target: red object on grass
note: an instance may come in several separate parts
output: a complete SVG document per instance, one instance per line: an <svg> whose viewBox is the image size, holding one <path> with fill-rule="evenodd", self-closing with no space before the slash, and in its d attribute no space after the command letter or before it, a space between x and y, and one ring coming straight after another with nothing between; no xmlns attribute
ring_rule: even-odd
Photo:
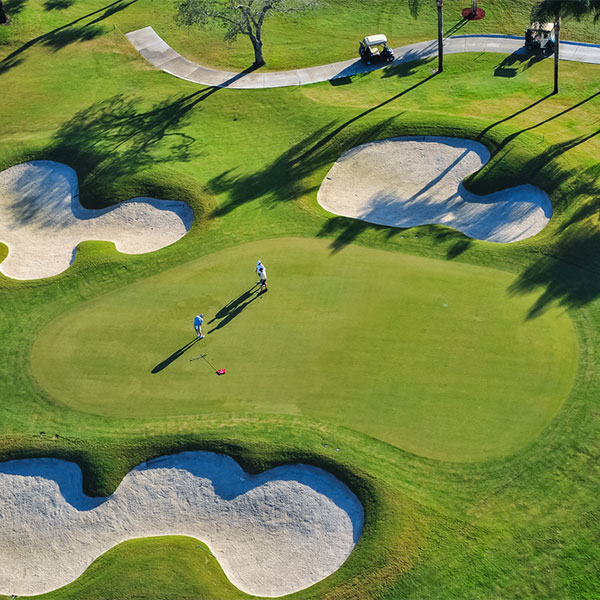
<svg viewBox="0 0 600 600"><path fill-rule="evenodd" d="M223 375L226 374L226 369L219 369L215 372L219 375Z"/></svg>
<svg viewBox="0 0 600 600"><path fill-rule="evenodd" d="M473 13L472 8L466 8L462 10L462 15L463 19L470 20L479 20L483 19L485 15L485 11L481 8L477 8L476 13Z"/></svg>

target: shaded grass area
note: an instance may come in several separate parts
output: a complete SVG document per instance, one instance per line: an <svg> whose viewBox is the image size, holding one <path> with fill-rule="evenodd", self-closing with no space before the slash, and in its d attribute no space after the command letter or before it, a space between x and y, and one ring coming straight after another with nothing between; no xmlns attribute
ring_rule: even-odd
<svg viewBox="0 0 600 600"><path fill-rule="evenodd" d="M108 494L130 468L147 458L182 449L213 449L237 456L248 469L260 470L279 462L306 461L332 470L357 492L367 511L367 529L360 546L343 568L316 589L299 594L298 598L419 598L594 597L599 589L598 520L600 425L597 407L598 287L598 125L597 68L572 64L562 69L562 95L550 98L551 62L541 61L509 78L494 75L506 57L494 55L449 56L444 75L432 77L428 63L352 79L347 85L249 92L202 90L149 69L121 37L114 19L132 16L131 29L148 24L138 2L98 23L107 31L88 41L73 41L58 49L35 43L13 58L24 61L0 74L5 111L0 127L2 168L28 159L54 157L68 162L81 175L83 204L102 206L144 190L175 199L188 198L204 227L196 227L180 243L150 255L134 257L117 254L110 243L84 242L70 271L50 280L22 283L0 278L0 373L0 454L3 458L48 455L74 459L84 467L87 493ZM240 243L284 236L323 237L332 252L343 253L353 244L499 268L510 273L508 292L518 295L542 286L525 304L533 324L553 302L569 309L578 329L579 366L573 391L553 422L528 447L505 459L470 465L443 464L420 458L341 427L304 417L252 415L216 419L208 415L158 419L98 417L72 410L50 399L28 376L28 355L38 330L62 312L174 266ZM557 216L543 233L530 241L504 247L473 241L443 227L431 226L402 231L329 216L315 204L315 191L331 163L351 146L385 136L438 133L479 139L493 151L492 162L468 182L472 190L486 192L519 182L536 183L551 193ZM89 21L103 15L107 3L74 3L66 13L57 8L41 13L42 3L30 0L15 22L13 43L1 49L8 55L32 39L98 9ZM135 598L134 582L144 559L132 564L118 559L124 585L99 597ZM174 584L163 571L153 581L167 596L173 584L182 600L201 582ZM501 5L507 26L519 28L518 8L489 2L488 13ZM164 557L164 564L176 570L176 562ZM355 20L370 23L359 9ZM384 20L377 29L391 33ZM386 5L392 19L397 7Z"/></svg>

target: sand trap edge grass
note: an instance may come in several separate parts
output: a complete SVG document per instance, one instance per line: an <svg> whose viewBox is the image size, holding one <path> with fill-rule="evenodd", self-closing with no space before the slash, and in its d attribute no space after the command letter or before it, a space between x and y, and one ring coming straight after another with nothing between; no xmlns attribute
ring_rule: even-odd
<svg viewBox="0 0 600 600"><path fill-rule="evenodd" d="M93 210L84 208L80 203L77 176L74 170L66 165L52 161L33 161L13 166L0 173L0 240L9 247L9 254L0 265L0 271L9 277L23 280L49 277L65 271L73 263L78 243L87 240L113 241L118 251L128 254L140 254L154 251L180 240L190 229L194 220L192 208L186 202L158 200L153 198L133 198L114 207Z"/></svg>

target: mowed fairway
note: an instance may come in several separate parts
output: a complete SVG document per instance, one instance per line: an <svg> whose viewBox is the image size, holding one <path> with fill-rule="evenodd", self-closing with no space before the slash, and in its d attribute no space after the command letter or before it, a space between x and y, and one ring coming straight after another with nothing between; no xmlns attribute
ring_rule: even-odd
<svg viewBox="0 0 600 600"><path fill-rule="evenodd" d="M310 239L275 239L231 248L170 270L69 310L42 329L32 349L31 366L35 378L54 398L76 409L104 415L145 417L223 412L238 415L249 412L300 414L351 427L412 452L437 459L463 461L480 460L512 453L534 438L554 416L570 390L576 366L576 341L571 321L561 309L553 308L529 321L526 316L537 295L510 296L507 291L515 276L498 270L353 246L333 255L325 241ZM267 265L270 291L262 296L247 291L255 284L254 266L259 258ZM193 316L205 312L205 339L194 343ZM215 368L226 368L227 375L219 377L205 359L191 360L203 353Z"/></svg>

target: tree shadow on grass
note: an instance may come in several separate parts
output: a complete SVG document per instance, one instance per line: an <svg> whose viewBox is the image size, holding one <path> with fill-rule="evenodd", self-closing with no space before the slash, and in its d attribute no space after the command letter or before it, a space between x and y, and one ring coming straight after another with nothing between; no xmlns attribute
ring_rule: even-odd
<svg viewBox="0 0 600 600"><path fill-rule="evenodd" d="M377 224L368 222L370 216L367 212L361 219L341 216L332 217L325 222L316 237L331 238L330 247L332 254L339 252L357 240L363 233L368 232L378 233L384 236L387 241L397 237L403 237L406 232L417 227L422 235L432 238L447 246L446 257L449 261L456 258L471 248L473 244L473 239L467 237L458 230L436 224L424 224L411 227L399 227Z"/></svg>
<svg viewBox="0 0 600 600"><path fill-rule="evenodd" d="M51 49L55 52L74 42L81 42L90 41L104 34L107 30L104 26L93 24L87 24L81 27L71 27L59 30L47 36L40 44Z"/></svg>
<svg viewBox="0 0 600 600"><path fill-rule="evenodd" d="M213 216L222 216L249 202L261 198L268 202L289 201L316 190L319 186L306 180L319 168L335 160L343 150L336 144L318 144L334 124L330 124L308 135L305 139L291 147L265 168L246 175L236 175L233 169L224 172L208 182L212 191L219 194L226 193L229 198L213 212ZM386 128L384 123L350 137L353 145L371 140Z"/></svg>
<svg viewBox="0 0 600 600"><path fill-rule="evenodd" d="M526 319L530 320L542 315L553 305L557 304L566 309L581 308L600 297L600 272L599 263L600 232L591 228L583 228L559 240L557 256L545 255L539 258L526 268L508 288L510 295L520 295L535 292L543 289L528 311ZM591 262L588 254L591 250L594 254Z"/></svg>
<svg viewBox="0 0 600 600"><path fill-rule="evenodd" d="M401 78L408 77L416 74L420 67L432 62L435 58L415 58L415 60L408 62L404 62L384 68L386 69L382 73L382 78L384 79L392 77ZM433 73L429 78L438 73Z"/></svg>
<svg viewBox="0 0 600 600"><path fill-rule="evenodd" d="M562 231L593 216L597 217L600 213L600 163L581 171L576 174L576 180L577 182L572 191L574 197L584 194L593 198L593 201L583 202L579 203L578 207L565 221L561 227ZM595 134L600 135L600 130Z"/></svg>
<svg viewBox="0 0 600 600"><path fill-rule="evenodd" d="M64 163L75 169L78 177L80 197L87 207L100 208L120 200L129 199L128 191L134 192L135 176L163 164L189 161L201 154L195 139L181 130L188 124L191 113L203 100L217 91L214 87L187 94L174 96L144 108L141 99L120 94L93 104L87 108L80 111L58 129L41 155L46 159ZM11 205L15 222L23 224L40 217L32 214L32 206L25 193ZM45 222L37 220L37 225L44 226ZM126 197L114 196L118 193Z"/></svg>
<svg viewBox="0 0 600 600"><path fill-rule="evenodd" d="M444 38L446 38L457 34L459 30L463 28L463 27L472 20L460 17L462 18L449 28L444 34Z"/></svg>
<svg viewBox="0 0 600 600"><path fill-rule="evenodd" d="M324 223L321 229L317 234L317 237L333 238L329 245L332 254L342 251L346 247L351 244L361 235L367 231L387 230L394 229L389 227L376 225L362 220L346 217L337 216L329 219Z"/></svg>
<svg viewBox="0 0 600 600"><path fill-rule="evenodd" d="M160 372L166 368L176 360L182 356L185 352L191 348L201 339L197 337L192 340L174 352L168 357L156 365L151 371L152 375Z"/></svg>
<svg viewBox="0 0 600 600"><path fill-rule="evenodd" d="M44 3L44 7L46 11L60 10L64 10L71 7L74 4L75 0L46 0Z"/></svg>
<svg viewBox="0 0 600 600"><path fill-rule="evenodd" d="M115 0L115 1L95 11L89 13L51 31L41 35L27 42L0 61L0 75L17 66L23 61L22 54L30 48L36 45L46 46L56 51L75 41L88 41L104 33L105 29L97 24L105 19L137 2L139 0ZM95 16L95 18L86 23L83 21ZM12 0L17 4L21 0Z"/></svg>
<svg viewBox="0 0 600 600"><path fill-rule="evenodd" d="M357 145L375 140L387 130L390 124L401 112L396 115L360 131L353 131L351 126L358 121L407 94L430 80L435 75L430 75L407 89L360 113L341 124L331 122L309 135L282 154L273 162L262 170L248 174L236 174L232 168L213 178L209 183L213 193L229 195L227 201L214 211L214 216L221 216L248 202L261 198L274 202L291 200L316 190L318 186L306 180L322 167L333 162L346 150Z"/></svg>
<svg viewBox="0 0 600 600"><path fill-rule="evenodd" d="M506 77L511 78L516 76L521 71L525 71L544 59L543 53L530 53L521 48L504 58L496 67L494 71L494 76L499 77Z"/></svg>
<svg viewBox="0 0 600 600"><path fill-rule="evenodd" d="M477 140L481 140L489 131L498 126L532 109L545 101L553 96L553 94L547 94L547 95L535 101L527 106L523 108L518 110L510 115L499 120L493 123L482 130L477 137Z"/></svg>
<svg viewBox="0 0 600 600"><path fill-rule="evenodd" d="M13 17L22 12L25 7L27 0L4 0L3 4L5 12L9 18Z"/></svg>
<svg viewBox="0 0 600 600"><path fill-rule="evenodd" d="M505 152L495 151L492 160L478 173L469 182L469 188L477 193L489 193L490 189L481 187L485 179L485 185L491 185L493 191L521 184L533 184L549 191L559 186L566 189L567 185L574 187L580 187L580 182L576 181L579 176L579 172L570 168L560 166L556 160L571 150L600 135L600 129L585 135L581 135L568 140L551 145L528 160L522 160L518 164L511 157L512 149L507 148ZM554 208L565 208L563 199L560 205L555 204ZM474 179L477 183L475 188L470 184ZM506 145L505 140L501 144L503 150Z"/></svg>
<svg viewBox="0 0 600 600"><path fill-rule="evenodd" d="M567 108L562 110L555 114L533 125L526 127L507 136L495 149L496 153L505 148L511 142L524 133L532 131L541 127L565 115L591 101L600 97L600 90L586 98ZM551 95L547 95L539 100L509 116L497 122L486 128L478 135L477 140L481 139L489 130L497 125L506 121L534 107L547 99Z"/></svg>
<svg viewBox="0 0 600 600"><path fill-rule="evenodd" d="M600 297L600 231L597 224L597 219L600 212L600 164L574 172L566 172L556 180L564 182L566 198L563 202L563 209L567 215L571 205L577 206L561 225L557 239L554 243L550 252L544 254L531 263L510 286L509 293L515 295L533 292L541 288L543 290L528 312L527 318L532 319L544 313L550 305L557 304L567 309L583 307ZM543 153L537 160L530 161L534 165L524 165L525 169L529 168L542 170L547 168L552 170L552 176L556 177L557 165L544 166L544 162L600 134L600 130L585 136L580 136L562 144L555 144L547 153Z"/></svg>

